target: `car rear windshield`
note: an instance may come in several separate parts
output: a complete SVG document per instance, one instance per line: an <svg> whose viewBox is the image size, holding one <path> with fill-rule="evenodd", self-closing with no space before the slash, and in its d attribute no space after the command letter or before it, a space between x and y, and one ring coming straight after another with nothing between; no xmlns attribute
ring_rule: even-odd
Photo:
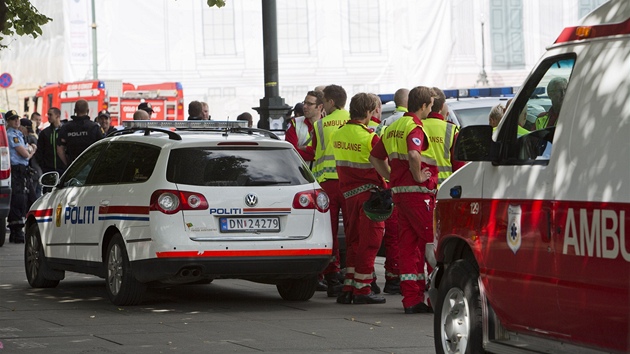
<svg viewBox="0 0 630 354"><path fill-rule="evenodd" d="M461 109L454 109L455 114L457 117L462 127L473 125L480 125L489 124L489 114L492 108L491 106L489 107L481 107Z"/></svg>
<svg viewBox="0 0 630 354"><path fill-rule="evenodd" d="M292 149L280 148L255 149L247 148L184 148L171 150L167 170L167 180L174 183L202 186L255 186L278 185L300 185L314 182L314 178L308 168Z"/></svg>

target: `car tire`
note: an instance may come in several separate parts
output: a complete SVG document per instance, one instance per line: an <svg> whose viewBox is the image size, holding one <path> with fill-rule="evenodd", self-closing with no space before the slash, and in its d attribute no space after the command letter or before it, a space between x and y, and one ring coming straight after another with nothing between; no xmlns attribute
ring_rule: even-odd
<svg viewBox="0 0 630 354"><path fill-rule="evenodd" d="M107 294L111 302L118 306L136 305L140 303L146 290L146 284L140 282L133 276L129 260L124 242L120 234L116 234L108 244L105 258L106 276L106 286Z"/></svg>
<svg viewBox="0 0 630 354"><path fill-rule="evenodd" d="M32 288L54 288L59 284L60 280L46 278L46 276L50 271L48 267L42 243L39 229L36 223L32 225L29 226L26 232L25 238L24 255L25 269L28 282ZM61 276L63 279L63 272Z"/></svg>
<svg viewBox="0 0 630 354"><path fill-rule="evenodd" d="M7 230L6 229L6 225L7 221L6 218L0 218L0 246L1 248L4 244L6 239L6 234Z"/></svg>
<svg viewBox="0 0 630 354"><path fill-rule="evenodd" d="M440 354L453 353L484 353L482 341L482 312L478 280L479 274L475 266L466 260L457 260L446 268L439 289L438 303L434 305L434 336L436 353Z"/></svg>
<svg viewBox="0 0 630 354"><path fill-rule="evenodd" d="M309 277L300 279L294 279L284 280L277 284L276 286L280 295L284 300L291 301L306 301L312 298L316 290L318 282L318 277L316 276Z"/></svg>

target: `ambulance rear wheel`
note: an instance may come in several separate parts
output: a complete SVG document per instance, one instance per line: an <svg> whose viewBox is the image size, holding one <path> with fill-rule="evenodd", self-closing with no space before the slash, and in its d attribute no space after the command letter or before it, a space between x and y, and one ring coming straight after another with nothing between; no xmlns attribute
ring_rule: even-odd
<svg viewBox="0 0 630 354"><path fill-rule="evenodd" d="M482 313L479 286L478 282L479 274L474 265L466 260L458 260L446 268L439 289L438 303L435 304L434 327L435 348L437 354L466 353L484 353L482 342Z"/></svg>
<svg viewBox="0 0 630 354"><path fill-rule="evenodd" d="M129 260L124 242L120 234L116 234L112 239L107 248L105 263L106 269L106 286L107 294L111 302L117 305L123 306L128 305L135 305L140 303L145 292L146 288L146 284L140 282L133 276Z"/></svg>

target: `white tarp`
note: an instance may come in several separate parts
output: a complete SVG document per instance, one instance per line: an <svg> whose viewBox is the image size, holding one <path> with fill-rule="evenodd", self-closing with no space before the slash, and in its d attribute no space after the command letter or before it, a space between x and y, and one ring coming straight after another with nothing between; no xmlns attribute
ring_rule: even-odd
<svg viewBox="0 0 630 354"><path fill-rule="evenodd" d="M417 0L277 0L278 13L306 16L307 35L298 43L309 50L295 53L284 46L287 41L279 41L279 93L291 107L303 99L307 91L318 85L335 83L344 86L350 98L356 92L392 93L396 88L423 85L447 88L476 86L482 60L480 20L488 17L489 0L447 0L439 1ZM253 109L264 95L261 0L228 0L225 8L208 8L205 0L96 0L98 79L117 80L138 84L177 81L183 84L186 105L193 100L208 101L213 119L234 118L245 110L258 117ZM44 27L44 36L37 38L16 38L0 54L0 72L10 72L15 82L8 92L9 102L0 94L0 111L15 108L22 114L24 99L46 82L65 82L92 79L92 13L90 0L33 0L32 4L54 21ZM508 71L493 70L489 58L491 41L485 28L486 71L491 85L518 86L549 43L549 38L540 35L539 15L551 11L546 0L523 1L523 26L526 56L525 68ZM362 54L351 52L350 26L364 26L366 31L378 31L374 44L376 51ZM577 0L559 0L552 10L576 14L557 16L552 31L577 21ZM219 55L213 54L221 43L233 46L233 52ZM364 6L371 17L356 17L357 4ZM284 16L278 18L279 29L292 23ZM376 22L378 27L367 27L368 21Z"/></svg>

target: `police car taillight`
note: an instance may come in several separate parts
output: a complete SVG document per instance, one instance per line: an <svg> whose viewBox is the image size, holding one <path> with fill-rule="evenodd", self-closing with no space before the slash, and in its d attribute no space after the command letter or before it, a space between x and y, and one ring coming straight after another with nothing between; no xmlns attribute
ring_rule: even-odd
<svg viewBox="0 0 630 354"><path fill-rule="evenodd" d="M172 190L158 190L152 193L150 204L150 210L157 211L167 214L174 214L181 210L203 210L208 209L208 203L204 196L200 194L192 192Z"/></svg>
<svg viewBox="0 0 630 354"><path fill-rule="evenodd" d="M327 212L329 208L329 199L326 193L321 189L313 190L301 192L296 194L293 201L293 209L316 209L323 213Z"/></svg>
<svg viewBox="0 0 630 354"><path fill-rule="evenodd" d="M4 124L0 124L0 179L6 179L10 178L10 160L9 153L8 140Z"/></svg>
<svg viewBox="0 0 630 354"><path fill-rule="evenodd" d="M579 40L606 37L620 35L630 34L630 18L623 22L588 26L580 26L568 27L564 29L554 43L561 43Z"/></svg>

